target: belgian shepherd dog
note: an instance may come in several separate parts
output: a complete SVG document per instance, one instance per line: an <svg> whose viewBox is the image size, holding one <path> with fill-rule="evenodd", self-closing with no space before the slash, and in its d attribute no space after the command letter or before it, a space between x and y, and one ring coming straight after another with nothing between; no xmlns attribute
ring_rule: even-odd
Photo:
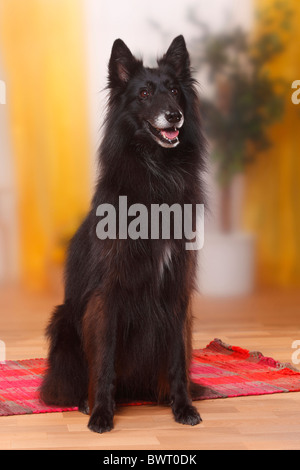
<svg viewBox="0 0 300 470"><path fill-rule="evenodd" d="M78 406L80 410L90 414L88 428L101 434L112 429L116 403L138 400L169 404L177 422L196 426L202 419L192 403L192 396L200 393L188 377L191 358L191 330L192 326L191 303L197 260L197 250L185 250L185 239L159 237L155 239L120 237L100 239L95 232L98 222L97 209L99 205L108 203L114 206L118 215L119 195L127 196L128 204L142 203L149 208L153 204L190 204L194 206L205 202L201 176L204 165L204 140L201 130L198 99L190 65L190 59L183 36L178 36L173 41L165 54L157 62L158 68L145 67L140 59L135 58L121 39L114 41L108 68L108 84L109 96L103 139L99 151L100 170L90 211L71 241L66 262L64 303L55 308L46 331L49 341L48 368L40 389L41 398L45 403L63 406Z"/></svg>

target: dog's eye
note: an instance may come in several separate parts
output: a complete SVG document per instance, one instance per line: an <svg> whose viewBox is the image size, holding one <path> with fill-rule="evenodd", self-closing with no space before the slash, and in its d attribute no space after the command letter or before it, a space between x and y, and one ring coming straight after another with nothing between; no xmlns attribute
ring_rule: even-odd
<svg viewBox="0 0 300 470"><path fill-rule="evenodd" d="M179 92L178 93L178 89L174 87L174 88L171 89L171 93L175 96L177 96Z"/></svg>
<svg viewBox="0 0 300 470"><path fill-rule="evenodd" d="M139 94L140 98L144 100L148 98L150 94L147 89L142 89L144 90L141 90Z"/></svg>

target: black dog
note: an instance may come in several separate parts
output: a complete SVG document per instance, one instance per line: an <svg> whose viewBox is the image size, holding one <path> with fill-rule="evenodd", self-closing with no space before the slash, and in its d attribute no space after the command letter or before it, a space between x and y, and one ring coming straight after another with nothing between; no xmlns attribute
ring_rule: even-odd
<svg viewBox="0 0 300 470"><path fill-rule="evenodd" d="M191 357L191 310L190 303L196 266L196 251L185 250L185 238L179 239L171 232L170 239L128 238L117 236L100 240L96 233L99 218L96 213L100 204L112 204L119 219L118 196L127 196L128 205L139 203L150 209L151 204L190 204L194 206L205 201L199 172L203 169L204 142L201 131L198 100L191 74L189 57L183 36L177 36L158 63L158 68L147 68L133 56L122 40L118 39L114 43L109 64L109 100L104 138L100 150L100 175L89 214L71 241L67 260L64 303L56 308L46 332L50 340L49 367L41 387L41 397L46 403L64 406L78 406L81 411L90 411L89 428L100 433L112 430L115 402L141 400L170 403L177 422L196 426L202 419L190 400L197 387L189 379L189 368Z"/></svg>

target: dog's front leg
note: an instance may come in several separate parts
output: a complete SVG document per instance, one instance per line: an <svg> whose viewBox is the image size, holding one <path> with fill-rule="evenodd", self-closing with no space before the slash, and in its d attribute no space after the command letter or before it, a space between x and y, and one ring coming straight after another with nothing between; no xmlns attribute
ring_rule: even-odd
<svg viewBox="0 0 300 470"><path fill-rule="evenodd" d="M169 379L170 381L170 394L172 410L176 421L183 424L193 425L199 424L202 420L196 408L192 405L192 401L189 392L189 382L186 361L187 361L185 348L185 344L183 338L178 338L179 344L174 344L173 355L173 360L170 369Z"/></svg>
<svg viewBox="0 0 300 470"><path fill-rule="evenodd" d="M91 414L88 425L89 429L95 432L101 433L109 431L113 428L113 420L115 408L114 391L114 380L115 378L114 363L115 342L113 337L107 339L105 346L101 348L104 353L104 357L102 357L101 364L97 365L95 364L95 368L92 372L90 377L89 392L89 407L91 411Z"/></svg>
<svg viewBox="0 0 300 470"><path fill-rule="evenodd" d="M102 433L109 431L113 428L113 419L115 407L114 391L115 371L114 365L115 359L116 333L116 318L112 312L107 312L100 297L94 296L89 303L84 320L84 339L85 349L88 361L89 373L89 387L88 394L89 408L91 414L88 425L89 429L95 432Z"/></svg>

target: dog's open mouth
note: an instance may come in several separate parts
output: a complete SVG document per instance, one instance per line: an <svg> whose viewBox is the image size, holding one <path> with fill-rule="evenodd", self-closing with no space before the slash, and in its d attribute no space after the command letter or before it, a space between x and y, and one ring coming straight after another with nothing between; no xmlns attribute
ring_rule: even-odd
<svg viewBox="0 0 300 470"><path fill-rule="evenodd" d="M175 127L165 128L163 129L157 128L152 125L151 125L149 121L147 121L148 127L151 133L160 144L165 147L175 147L179 142L179 130L174 126Z"/></svg>

